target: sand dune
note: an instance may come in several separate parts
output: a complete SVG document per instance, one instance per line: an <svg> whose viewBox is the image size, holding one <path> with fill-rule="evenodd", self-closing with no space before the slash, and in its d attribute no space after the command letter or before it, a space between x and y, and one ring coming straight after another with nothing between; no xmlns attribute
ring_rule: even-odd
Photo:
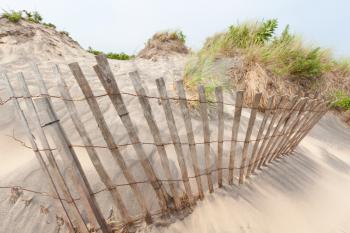
<svg viewBox="0 0 350 233"><path fill-rule="evenodd" d="M350 211L350 167L349 146L350 129L329 112L319 123L298 147L295 153L272 164L257 175L252 177L244 186L225 187L198 204L192 214L183 219L173 219L174 223L168 226L148 226L140 231L147 232L218 232L267 232L275 233L286 232L350 232L350 225L348 218ZM38 87L30 66L31 62L38 62L51 95L58 95L56 81L52 74L52 67L54 63L60 64L73 97L80 97L82 94L66 65L71 62L80 63L96 95L104 93L103 89L92 68L95 63L93 56L87 53L72 41L58 40L48 42L46 38L59 38L51 29L41 30L33 36L30 30L26 32L32 41L27 40L12 42L20 45L9 48L0 44L0 71L7 71L12 81L16 82L16 72L23 71L33 94L38 94ZM48 190L48 185L39 168L32 151L6 135L13 135L25 141L25 135L10 103L0 107L0 186L17 185L44 192ZM55 205L50 198L25 192L14 204L10 204L10 190L0 188L0 232L8 233L65 232L66 229L59 227L56 222L56 212ZM158 95L154 80L164 76L168 90L174 95L173 81L180 78L186 56L173 56L166 59L157 59L157 62L141 59L130 61L109 61L122 91L134 92L133 86L128 78L127 73L137 68L150 95ZM117 143L127 143L126 133L107 98L100 98L99 103ZM137 98L125 95L125 101L131 116L135 121L141 141L150 141L150 134L140 109ZM86 103L77 103L77 107L95 145L104 145L95 123ZM77 133L74 129L62 101L53 99L55 109L63 126L73 143L80 143ZM94 190L103 188L83 150L77 150L81 161ZM104 164L116 183L126 182L116 167L108 151L99 149ZM127 148L122 151L131 169L135 172L142 170L136 162L136 157L132 148ZM111 199L107 193L103 192L96 197L102 207L104 215L108 217L111 207ZM171 141L163 114L157 114L157 122L162 130L161 134L165 141ZM179 179L180 174L173 149L169 147L167 151L171 161L171 168ZM128 204L132 213L137 213L137 208L130 197L130 190L126 187L122 194ZM187 135L179 111L175 106L174 111L180 135ZM160 167L160 162L153 147L145 147L149 157L155 165ZM195 113L193 122L198 141L201 141L201 125ZM3 100L9 97L4 81L0 79L0 96ZM246 128L249 112L243 111L241 129ZM152 101L152 107L156 113L163 113L158 101ZM149 204L153 210L157 208L157 202L149 195ZM226 119L232 119L232 108L225 107ZM14 35L7 35L0 40L7 42L15 40ZM225 137L229 138L229 133L232 126L228 123L225 127ZM150 191L150 187L143 184L142 189L146 196ZM225 101L234 102L234 98L229 94L225 94ZM216 119L212 118L210 128L216 129ZM143 180L145 175L141 172L137 172L137 179ZM7 27L0 27L1 34L8 31ZM229 146L225 145L223 152L227 153ZM215 138L216 130L212 130L211 135ZM26 200L32 200L27 207ZM42 210L48 207L48 213ZM50 42L56 46L49 46ZM199 152L204 150L199 147Z"/></svg>

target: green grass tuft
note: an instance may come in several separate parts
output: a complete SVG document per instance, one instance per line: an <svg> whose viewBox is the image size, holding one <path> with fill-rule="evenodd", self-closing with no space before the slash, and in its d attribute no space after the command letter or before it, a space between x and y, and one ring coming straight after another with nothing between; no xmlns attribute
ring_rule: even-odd
<svg viewBox="0 0 350 233"><path fill-rule="evenodd" d="M129 55L122 52L123 53L114 53L110 52L106 54L106 57L110 59L121 60L129 60L134 58L136 56L132 55ZM96 55L103 54L103 52L98 50L93 49L92 47L88 47L88 52L93 54Z"/></svg>
<svg viewBox="0 0 350 233"><path fill-rule="evenodd" d="M5 10L1 16L7 19L12 22L16 23L20 21L22 18L22 11L15 11L13 10L9 12L6 11Z"/></svg>
<svg viewBox="0 0 350 233"><path fill-rule="evenodd" d="M342 110L350 110L350 96L345 93L346 92L340 91L336 91L332 96L333 101L331 103L331 107L338 108L340 108Z"/></svg>
<svg viewBox="0 0 350 233"><path fill-rule="evenodd" d="M290 32L288 24L280 34L275 33L279 22L275 19L271 19L265 21L247 22L230 26L227 31L215 35L207 39L202 49L191 58L185 67L184 78L188 88L194 90L198 84L211 87L214 84L226 82L217 73L217 61L223 58L240 58L242 62L244 70L249 69L250 65L257 64L276 77L285 78L291 78L294 80L317 80L324 74L328 72L340 72L343 74L350 74L350 63L348 60L340 61L336 61L332 56L329 50L303 43L302 39L298 36Z"/></svg>

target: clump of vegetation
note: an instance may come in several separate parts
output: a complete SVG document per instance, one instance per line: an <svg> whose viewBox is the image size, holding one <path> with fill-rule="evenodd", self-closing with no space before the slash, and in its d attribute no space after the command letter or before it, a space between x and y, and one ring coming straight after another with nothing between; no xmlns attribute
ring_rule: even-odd
<svg viewBox="0 0 350 233"><path fill-rule="evenodd" d="M106 57L110 59L121 60L129 60L134 58L136 56L132 55L129 55L122 52L123 53L116 53L110 52L106 54ZM103 54L103 52L98 50L96 50L91 47L89 47L87 51L90 53L94 54L95 55Z"/></svg>
<svg viewBox="0 0 350 233"><path fill-rule="evenodd" d="M184 34L181 30L177 30L173 31L169 31L159 32L153 35L147 42L144 49L139 52L137 56L141 58L148 59L152 59L156 61L157 57L167 56L171 54L188 54L189 50L185 44L186 40L186 36Z"/></svg>
<svg viewBox="0 0 350 233"><path fill-rule="evenodd" d="M59 33L68 37L70 36L69 33L70 32L65 31L61 30L63 31L59 31Z"/></svg>
<svg viewBox="0 0 350 233"><path fill-rule="evenodd" d="M164 42L174 40L180 41L181 43L185 44L186 40L186 36L184 34L181 30L177 30L173 31L169 31L161 32L155 34L152 39L157 39L162 42Z"/></svg>
<svg viewBox="0 0 350 233"><path fill-rule="evenodd" d="M331 98L332 98L331 106L337 108L341 110L346 110L344 111L350 110L350 95L347 94L343 91L337 91L335 92L334 92Z"/></svg>
<svg viewBox="0 0 350 233"><path fill-rule="evenodd" d="M54 24L50 23L45 23L44 21L43 25L46 27L47 27L51 28L56 29L56 26Z"/></svg>
<svg viewBox="0 0 350 233"><path fill-rule="evenodd" d="M4 10L3 14L0 16L7 19L10 21L15 23L22 19L22 11L13 11L13 10L9 12L5 11Z"/></svg>
<svg viewBox="0 0 350 233"><path fill-rule="evenodd" d="M42 17L37 11L29 12L25 10L22 11L24 12L26 16L25 18L27 21L39 24L42 23L43 18Z"/></svg>
<svg viewBox="0 0 350 233"><path fill-rule="evenodd" d="M0 16L6 18L10 21L16 23L20 21L22 19L32 23L41 24L47 27L51 28L56 29L56 27L54 24L50 23L43 22L43 18L40 14L39 12L35 11L26 11L28 10L14 11L13 10L9 12L6 11ZM68 32L67 35L69 35ZM24 17L23 15L24 12Z"/></svg>
<svg viewBox="0 0 350 233"><path fill-rule="evenodd" d="M274 77L280 80L287 79L299 83L303 83L303 88L311 88L315 86L315 82L318 82L324 74L332 72L350 75L350 64L347 60L341 61L336 61L332 56L329 50L303 43L302 39L298 36L290 32L289 25L285 27L281 34L277 34L278 21L274 19L264 21L248 22L230 26L226 32L217 34L212 37L207 39L202 49L189 60L185 67L184 78L188 89L195 91L198 84L205 85L208 97L213 96L214 85L222 85L233 89L237 88L237 81L244 82L248 74L257 67L262 68L268 78ZM222 69L220 61L226 59L236 59L239 64L239 68L235 67L226 69L225 79L218 75L218 70ZM277 88L277 83L270 80L272 88ZM240 69L232 75L232 69Z"/></svg>

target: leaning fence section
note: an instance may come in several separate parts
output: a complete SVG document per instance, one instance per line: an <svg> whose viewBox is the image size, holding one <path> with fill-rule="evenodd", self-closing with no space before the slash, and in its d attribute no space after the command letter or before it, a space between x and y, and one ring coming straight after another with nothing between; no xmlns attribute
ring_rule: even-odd
<svg viewBox="0 0 350 233"><path fill-rule="evenodd" d="M127 93L121 91L105 56L100 54L96 58L97 63L93 68L107 94L95 96L91 86L78 63L68 64L70 69L84 96L80 99L73 99L58 66L53 67L60 96L50 95L38 67L33 66L41 93L36 96L31 95L25 77L21 72L17 76L21 92L15 93L13 84L5 73L2 77L7 81L14 105L28 137L30 144L41 167L49 180L52 196L59 202L61 216L71 232L111 232L123 229L132 231L136 222L145 221L150 224L158 218L191 210L195 203L224 185L243 185L245 181L258 171L267 167L274 161L290 154L326 112L328 108L327 104L321 100L294 96L272 96L268 99L266 108L260 108L261 93L256 93L250 106L243 104L245 91L236 91L234 104L225 102L222 87L215 88L215 99L208 100L205 88L198 85L198 98L194 99L187 98L183 80L175 82L177 97L171 97L163 79L159 78L155 82L159 95L155 96L148 95L145 87L137 71L130 72L129 77L136 93ZM122 145L116 142L103 112L96 99L102 96L107 96L127 133L130 142ZM140 139L135 123L129 113L123 98L126 94L138 99L145 123L150 133L150 141L145 142ZM80 117L75 101L86 101L101 134L106 146L94 145L87 129ZM63 100L68 114L83 144L75 146L65 131L53 108L52 98L58 98ZM104 186L103 190L93 190L79 161L76 147L85 148L92 165ZM126 184L115 183L102 162L97 149L102 147L109 150L115 163L115 171L125 176ZM134 151L144 175L143 180L139 180L129 167L121 148L126 146L132 147ZM113 219L107 219L101 206L96 197L100 192L108 192L111 198L111 204L117 212ZM157 170L145 150L145 144L154 146L160 161L163 177L159 177ZM194 102L197 107L203 135L195 135L191 110ZM173 146L181 179L177 178L170 166L168 150L169 145ZM152 190L151 194L156 201L157 211L148 202L149 198L141 188L140 184L149 184ZM130 187L130 198L138 210L136 215L130 212L130 203L122 194L124 185ZM178 119L184 123L186 140L181 140L177 124ZM164 114L167 129L160 128L155 114ZM163 112L155 111L150 102L152 98L160 101ZM242 109L247 109L249 115L247 124L242 123ZM230 127L230 139L224 139L224 129L226 122ZM165 141L160 130L168 130L171 141ZM69 176L63 175L63 171L58 164L58 159L62 160ZM224 116L226 106L233 108L230 118ZM179 110L180 114L174 114L174 104ZM79 206L73 192L79 196ZM214 117L208 112L215 108ZM212 135L210 131L216 131L217 135ZM49 143L51 137L55 146ZM195 141L196 136L203 139ZM245 135L241 141L239 135ZM59 155L54 155L53 151L57 151ZM225 144L228 149L224 151Z"/></svg>

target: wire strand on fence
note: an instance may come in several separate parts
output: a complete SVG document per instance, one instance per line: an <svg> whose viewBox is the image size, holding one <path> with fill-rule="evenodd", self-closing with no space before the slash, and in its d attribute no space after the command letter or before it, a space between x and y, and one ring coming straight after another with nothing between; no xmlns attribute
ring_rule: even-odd
<svg viewBox="0 0 350 233"><path fill-rule="evenodd" d="M12 96L3 101L0 98L0 105L3 105L7 103L12 99L14 98L18 99L31 98L39 98L44 96L49 97L55 99L60 99L65 101L69 101L78 102L87 100L89 98L100 98L108 96L112 96L114 94L110 94L106 93L104 94L96 95L89 97L83 97L72 99L67 99L60 97L62 96L50 95L43 94L37 95L33 95L29 97L19 96ZM120 94L122 95L126 95L136 97L140 97L138 96L145 97L150 99L163 100L171 100L173 101L186 100L189 102L196 102L200 103L201 101L198 99L184 99L177 97L172 97L164 98L156 96L143 95L139 95L134 93L126 92L122 92L121 90ZM266 110L277 110L300 111L294 109L282 107L266 108L255 108L248 106L243 106L240 108L245 109L255 109L268 111ZM223 105L235 107L235 103L230 103L218 101L214 101L208 100L204 103L213 104L223 104ZM323 112L323 110L319 111L319 110L318 110L307 109L300 112Z"/></svg>
<svg viewBox="0 0 350 233"><path fill-rule="evenodd" d="M207 143L211 144L212 143L217 143L220 141L216 140L212 140L208 142L197 142L193 144L194 143L182 142L177 143L175 142L167 142L160 144L159 144L152 142L139 142L143 145L162 146L167 146L176 144L187 145L203 145ZM302 130L298 129L300 130L296 130L285 133L266 136L264 137L253 139L248 140L247 142L253 142L262 141L266 139L274 138L297 133L302 133L310 130L306 129ZM25 148L33 150L34 152L39 151L55 151L58 149L56 148L49 148L34 150L31 146L27 145L24 141L16 137L15 136L13 132L13 135L6 135L6 136L11 138L22 145ZM111 147L99 145L94 145L88 146L76 144L73 144L69 147L76 148L87 148L108 149L116 149L113 147ZM133 144L135 143L126 143L122 144L117 144L116 148L118 148L135 145ZM239 140L225 139L221 142L230 142L234 141L239 143L243 143L247 141L243 140Z"/></svg>

